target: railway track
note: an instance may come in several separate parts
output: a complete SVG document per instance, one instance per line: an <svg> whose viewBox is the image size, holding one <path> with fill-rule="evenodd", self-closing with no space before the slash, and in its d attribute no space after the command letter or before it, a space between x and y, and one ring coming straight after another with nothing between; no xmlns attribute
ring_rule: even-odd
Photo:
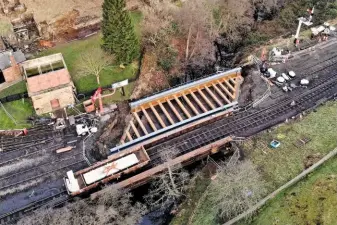
<svg viewBox="0 0 337 225"><path fill-rule="evenodd" d="M10 173L5 175L5 176L0 177L0 190L2 189L1 185L6 184L6 185L14 180L22 180L22 176L26 177L33 176L35 175L33 174L41 174L46 173L46 171L50 170L50 167L52 167L56 164L61 165L65 163L67 164L65 165L71 164L70 162L74 160L77 156L81 156L83 154L81 153L76 153L78 154L73 154L67 157L59 159L60 160L51 161L53 162L48 161L37 165L24 170L20 170L19 172ZM66 162L69 161L68 163Z"/></svg>
<svg viewBox="0 0 337 225"><path fill-rule="evenodd" d="M55 144L51 143L50 142L51 146L47 145L49 147L43 146L39 146L39 145L32 147L33 146L26 148L28 149L21 149L14 151L0 153L0 167L14 162L25 158L29 158L37 155L38 154L45 154L45 153L54 151L64 146L64 144L63 143L59 143Z"/></svg>
<svg viewBox="0 0 337 225"><path fill-rule="evenodd" d="M0 140L0 147L2 152L17 150L17 149L24 148L31 145L37 144L37 142L51 141L55 139L55 138L59 138L63 137L63 132L61 131L52 131L54 132L39 133L39 134L23 136L11 138L7 138Z"/></svg>
<svg viewBox="0 0 337 225"><path fill-rule="evenodd" d="M226 118L180 136L154 146L147 148L148 153L151 159L150 167L161 163L160 152L169 149L174 148L178 149L180 154L183 154L216 141L224 138L230 135L245 136L251 135L248 131L258 127L262 130L272 126L285 120L284 118L289 118L309 108L314 106L316 102L323 98L328 98L333 96L337 91L337 82L336 77L337 73L332 66L320 70L321 74L319 78L315 80L312 88L296 97L292 98L288 97L281 101L269 107L258 110L253 109L239 113L239 114L229 118ZM296 105L291 105L292 100L296 102Z"/></svg>
<svg viewBox="0 0 337 225"><path fill-rule="evenodd" d="M6 214L0 216L0 224L3 225L7 225L15 222L20 218L25 215L32 212L33 211L38 208L49 206L57 206L66 202L70 199L69 195L68 195L66 190L63 190L58 193L45 198L34 202L26 206L12 211Z"/></svg>
<svg viewBox="0 0 337 225"><path fill-rule="evenodd" d="M21 184L36 180L37 179L47 177L45 176L61 172L65 174L69 169L72 166L82 163L86 163L87 162L83 159L81 159L69 164L58 167L60 168L48 170L33 176L28 178L22 179L17 178L12 180L8 179L1 180L0 183L3 186L0 186L0 191L3 191L4 189L8 189ZM33 173L35 172L37 171L33 171Z"/></svg>
<svg viewBox="0 0 337 225"><path fill-rule="evenodd" d="M157 144L153 146L150 145L145 147L151 159L151 163L145 168L155 166L161 162L160 152L172 148L178 149L181 155L203 146L207 145L231 135L243 137L248 136L252 133L268 128L283 121L287 118L291 117L314 106L320 99L332 97L337 91L337 70L336 66L337 60L337 55L320 61L317 65L305 68L301 68L300 75L314 75L319 74L318 77L312 80L312 87L303 93L293 97L285 97L276 104L265 108L257 109L252 108L240 111L232 117L225 118L191 131L179 136ZM0 224L4 224L7 222L19 217L28 212L45 205L55 205L52 201L56 199L61 199L60 202L67 201L69 198L66 193L61 193L33 203L25 207L8 213L0 217ZM15 183L0 188L8 188L17 184ZM39 153L36 151L32 151L27 155ZM2 162L0 157L0 165L9 160ZM43 176L49 175L51 171L44 175ZM290 104L295 101L295 105ZM31 178L36 180L36 177Z"/></svg>

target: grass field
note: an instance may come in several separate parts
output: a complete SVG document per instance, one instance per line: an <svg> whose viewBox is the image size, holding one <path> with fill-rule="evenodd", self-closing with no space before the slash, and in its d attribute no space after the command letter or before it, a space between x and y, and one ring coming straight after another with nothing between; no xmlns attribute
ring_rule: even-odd
<svg viewBox="0 0 337 225"><path fill-rule="evenodd" d="M0 92L0 98L1 98L15 94L22 93L26 92L27 90L25 81L21 81L1 91Z"/></svg>
<svg viewBox="0 0 337 225"><path fill-rule="evenodd" d="M17 122L18 123L17 125L8 117L3 109L4 108L0 108L0 129L14 129L25 128L30 127L30 124L26 121L29 116L33 115L34 111L32 104L29 100L25 99L25 101L19 100L8 103L3 104L6 110L7 111L12 115Z"/></svg>
<svg viewBox="0 0 337 225"><path fill-rule="evenodd" d="M332 225L337 223L337 215L336 211L337 199L337 158L335 157L327 162L321 167L299 183L280 194L261 209L258 215L251 222L241 223L244 224L255 224L253 225L270 224L284 225L291 224L301 225L314 224L323 224Z"/></svg>
<svg viewBox="0 0 337 225"><path fill-rule="evenodd" d="M337 146L337 102L330 102L325 106L318 108L317 112L313 112L307 116L300 122L296 121L289 124L285 124L281 126L269 133L265 133L257 136L250 141L245 142L243 146L245 152L248 158L252 160L255 165L257 165L265 179L269 183L270 188L274 189L280 186L287 181L293 178L303 170L307 157L316 154L325 155ZM312 140L301 148L296 147L294 144L304 137L311 139ZM276 139L281 142L281 146L277 149L273 150L268 147L269 144L272 139Z"/></svg>
<svg viewBox="0 0 337 225"><path fill-rule="evenodd" d="M76 66L80 59L81 55L91 51L92 48L99 48L101 44L101 33L93 36L86 39L58 45L55 47L44 51L39 55L48 55L56 53L62 53L70 73L77 89L78 93L82 93L94 90L98 87L95 76L91 76L81 77L77 76L77 70ZM106 86L111 84L122 80L127 79L135 78L139 64L136 61L128 66L127 64L125 69L121 69L118 65L112 65L107 69L103 71L100 76L101 86ZM140 36L140 27L139 25L142 19L142 14L139 12L132 12L131 14L133 22L135 26L136 33Z"/></svg>
<svg viewBox="0 0 337 225"><path fill-rule="evenodd" d="M242 146L246 158L252 161L267 183L268 192L272 192L286 182L293 178L305 169L305 165L307 161L307 156L313 156L322 157L337 146L337 102L330 102L323 106L317 109L317 112L313 112L306 116L301 120L282 125L274 129L270 132L265 132L260 134L245 142ZM216 212L212 213L211 206L206 198L199 206L197 210L194 209L195 213L194 219L191 224L195 225L200 224L218 224L216 217ZM171 224L181 224L180 221L188 221L191 215L193 204L185 207L173 220ZM305 137L312 140L300 148L295 146L296 141ZM281 141L281 146L277 149L269 149L269 143L274 139ZM187 196L195 196L195 192L200 196L203 194L198 190L193 190ZM282 224L284 223L260 223L255 224ZM285 223L288 224L302 224L300 223ZM304 193L307 190L303 189ZM196 197L195 201L199 200Z"/></svg>

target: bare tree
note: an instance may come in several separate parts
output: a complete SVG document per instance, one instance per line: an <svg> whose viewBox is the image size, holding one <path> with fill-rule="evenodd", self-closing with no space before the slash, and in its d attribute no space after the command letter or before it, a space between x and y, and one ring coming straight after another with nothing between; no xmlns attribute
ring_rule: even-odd
<svg viewBox="0 0 337 225"><path fill-rule="evenodd" d="M234 160L229 163L222 169L218 171L216 179L212 182L208 192L208 199L214 207L212 210L216 210L219 212L219 216L224 220L230 219L246 210L255 204L267 194L266 184L256 170L253 164L249 161L239 162L241 161Z"/></svg>
<svg viewBox="0 0 337 225"><path fill-rule="evenodd" d="M145 42L150 44L156 47L158 42L163 42L167 38L167 34L169 31L170 26L173 20L172 13L178 8L169 0L150 0L143 6L142 10L143 14L142 29L143 38Z"/></svg>
<svg viewBox="0 0 337 225"><path fill-rule="evenodd" d="M139 203L133 204L131 200L132 194L124 192L108 187L91 199L87 200L81 200L59 209L43 209L35 211L32 215L19 220L18 225L46 225L44 224L53 225L93 225L100 224L123 225L133 225L138 223L146 212L146 207Z"/></svg>
<svg viewBox="0 0 337 225"><path fill-rule="evenodd" d="M185 63L190 64L204 65L206 62L215 60L215 49L214 42L219 34L219 28L215 22L213 14L216 6L214 0L206 1L208 0L189 0L184 3L180 10L176 12L174 16L179 28L179 30L184 37L186 41L185 56Z"/></svg>
<svg viewBox="0 0 337 225"><path fill-rule="evenodd" d="M179 154L176 148L166 148L160 150L160 158L167 168L167 172L162 174L158 176L153 180L151 184L151 188L149 192L145 197L146 202L152 207L159 207L164 208L173 203L176 204L179 199L184 195L184 191L186 191L189 180L189 173L182 169L181 170L181 165L172 166L171 163L174 158Z"/></svg>
<svg viewBox="0 0 337 225"><path fill-rule="evenodd" d="M118 190L108 187L100 191L99 195L92 199L93 202L98 205L96 212L96 214L101 224L110 224L108 223L119 225L130 225L137 224L146 212L146 207L138 202L132 205L131 197L132 199L132 194L128 192Z"/></svg>
<svg viewBox="0 0 337 225"><path fill-rule="evenodd" d="M113 61L112 57L111 56L106 54L102 49L98 47L95 47L90 50L92 51L88 51L80 56L78 63L78 72L77 74L79 77L84 76L93 75L96 77L98 85L100 85L100 78L101 72L109 66Z"/></svg>

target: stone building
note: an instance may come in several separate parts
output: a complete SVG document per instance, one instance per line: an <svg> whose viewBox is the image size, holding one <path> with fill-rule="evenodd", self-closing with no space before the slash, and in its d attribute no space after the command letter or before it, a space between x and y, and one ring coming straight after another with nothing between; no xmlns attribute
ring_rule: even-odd
<svg viewBox="0 0 337 225"><path fill-rule="evenodd" d="M26 61L22 65L23 70L27 81L27 89L29 97L31 97L35 111L39 115L62 109L70 105L75 103L75 99L74 94L75 88L61 53L51 55Z"/></svg>

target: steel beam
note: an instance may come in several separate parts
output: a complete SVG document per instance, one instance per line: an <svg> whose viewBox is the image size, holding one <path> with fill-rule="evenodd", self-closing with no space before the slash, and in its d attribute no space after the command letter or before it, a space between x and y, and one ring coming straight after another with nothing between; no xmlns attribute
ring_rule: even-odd
<svg viewBox="0 0 337 225"><path fill-rule="evenodd" d="M135 112L133 112L133 114L141 128L146 135L148 134L147 130L146 129L139 117L137 113Z"/></svg>
<svg viewBox="0 0 337 225"><path fill-rule="evenodd" d="M150 104L150 107L152 111L163 128L167 127L166 126L162 119L152 104Z"/></svg>
<svg viewBox="0 0 337 225"><path fill-rule="evenodd" d="M181 102L176 95L175 97L174 95L174 98L182 110L188 118L191 118L191 116L189 112L188 111Z"/></svg>
<svg viewBox="0 0 337 225"><path fill-rule="evenodd" d="M174 113L180 121L183 121L183 119L172 103L170 100L167 100L167 102L170 107Z"/></svg>
<svg viewBox="0 0 337 225"><path fill-rule="evenodd" d="M154 124L150 117L146 111L142 106L141 109L147 120L154 131L157 131L157 129Z"/></svg>
<svg viewBox="0 0 337 225"><path fill-rule="evenodd" d="M193 98L199 106L203 111L203 112L207 112L208 111L205 107L197 97L191 90L190 93Z"/></svg>
<svg viewBox="0 0 337 225"><path fill-rule="evenodd" d="M169 114L166 110L164 106L161 102L158 102L159 105L161 109L164 113L166 117L169 121L171 124L171 125L175 124L175 123Z"/></svg>
<svg viewBox="0 0 337 225"><path fill-rule="evenodd" d="M183 95L184 100L186 101L189 106L193 111L196 115L199 115L199 112L198 111L191 102L186 95Z"/></svg>
<svg viewBox="0 0 337 225"><path fill-rule="evenodd" d="M219 106L223 106L222 102L218 99L212 91L206 86L205 87L206 91L208 92L211 97L215 100L218 105Z"/></svg>
<svg viewBox="0 0 337 225"><path fill-rule="evenodd" d="M226 84L233 92L234 93L235 93L235 89L234 88L228 81L228 80L225 79L223 80Z"/></svg>
<svg viewBox="0 0 337 225"><path fill-rule="evenodd" d="M216 85L216 84L211 85L213 86L213 87L216 91L227 103L231 103L231 102L223 93Z"/></svg>
<svg viewBox="0 0 337 225"><path fill-rule="evenodd" d="M233 101L235 98L233 94L223 85L224 84L219 81L217 81L217 82L221 88L225 91L228 96L232 98Z"/></svg>
<svg viewBox="0 0 337 225"><path fill-rule="evenodd" d="M140 135L138 131L133 122L134 121L130 121L130 124L134 132L139 139Z"/></svg>
<svg viewBox="0 0 337 225"><path fill-rule="evenodd" d="M133 139L130 134L129 131L126 131L126 136L128 137L129 141L132 141Z"/></svg>
<svg viewBox="0 0 337 225"><path fill-rule="evenodd" d="M198 92L206 102L212 109L215 109L216 108L209 100L206 96L202 91L203 90L198 89Z"/></svg>

